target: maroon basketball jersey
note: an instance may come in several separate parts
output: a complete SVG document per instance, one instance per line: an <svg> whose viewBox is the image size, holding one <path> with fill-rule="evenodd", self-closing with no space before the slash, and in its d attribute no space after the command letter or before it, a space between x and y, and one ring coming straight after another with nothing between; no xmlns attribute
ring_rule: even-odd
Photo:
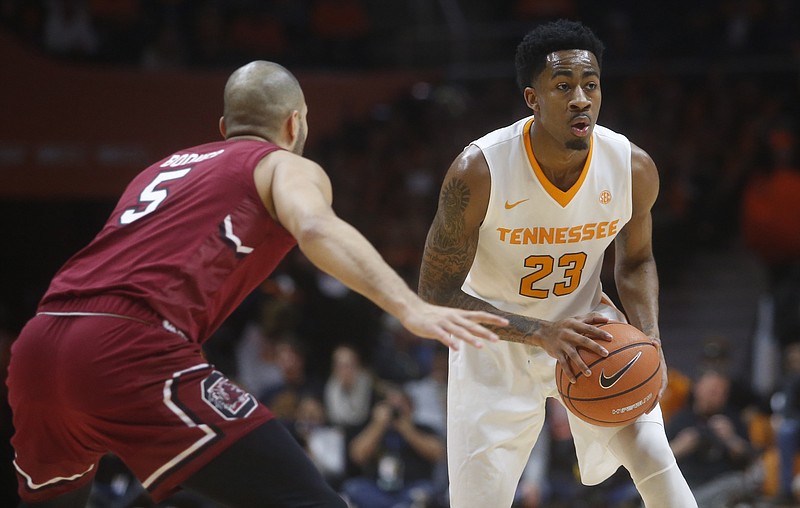
<svg viewBox="0 0 800 508"><path fill-rule="evenodd" d="M195 341L202 343L224 320L271 272L296 243L290 233L270 217L255 188L253 173L256 165L263 157L279 148L272 144L258 141L240 140L215 142L179 151L147 168L129 184L104 227L91 243L70 259L55 276L40 305L40 311L83 311L110 312L101 302L124 300L146 307Z"/></svg>

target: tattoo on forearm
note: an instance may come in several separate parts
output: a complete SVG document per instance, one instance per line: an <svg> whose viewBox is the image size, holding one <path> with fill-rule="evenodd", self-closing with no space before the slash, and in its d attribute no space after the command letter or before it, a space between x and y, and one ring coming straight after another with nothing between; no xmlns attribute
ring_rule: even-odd
<svg viewBox="0 0 800 508"><path fill-rule="evenodd" d="M465 225L464 214L470 201L470 190L464 181L456 178L447 183L442 191L439 205L440 211L436 218L436 223L433 228L430 240L431 246L443 252L454 252L460 250L463 246L459 244L459 239L463 237Z"/></svg>
<svg viewBox="0 0 800 508"><path fill-rule="evenodd" d="M453 305L452 299L461 292L460 287L470 268L470 263L475 251L477 238L465 238L465 213L471 196L469 188L463 180L455 178L446 184L441 193L439 207L427 239L420 276L420 295L427 300L440 304Z"/></svg>
<svg viewBox="0 0 800 508"><path fill-rule="evenodd" d="M477 248L478 236L477 231L467 236L464 215L471 197L470 190L463 180L456 178L448 182L442 190L438 211L430 230L427 241L420 271L419 292L422 298L433 303L472 310L484 310L503 315L510 320L510 326L503 328L489 326L505 340L515 342L531 344L531 335L541 329L543 322L521 316L500 311L486 302L462 292L461 286L469 271Z"/></svg>

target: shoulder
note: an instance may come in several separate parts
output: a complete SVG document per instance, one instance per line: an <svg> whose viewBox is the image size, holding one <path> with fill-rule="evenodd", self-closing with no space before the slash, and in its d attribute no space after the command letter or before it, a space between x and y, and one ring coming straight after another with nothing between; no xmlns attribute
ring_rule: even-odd
<svg viewBox="0 0 800 508"><path fill-rule="evenodd" d="M332 192L330 180L321 166L314 161L285 150L278 150L265 154L257 164L253 172L253 179L258 193L262 201L273 218L277 217L274 197L276 192L299 195L312 188L321 190L329 203L332 199Z"/></svg>
<svg viewBox="0 0 800 508"><path fill-rule="evenodd" d="M470 198L470 203L487 201L491 183L491 176L488 163L483 150L475 144L469 144L453 161L443 183L442 191L457 191Z"/></svg>
<svg viewBox="0 0 800 508"><path fill-rule="evenodd" d="M280 149L266 154L261 158L256 167L256 179L266 176L271 180L277 175L284 177L290 176L310 178L313 180L320 179L326 179L326 175L323 169L320 165L313 161L304 157L285 150Z"/></svg>
<svg viewBox="0 0 800 508"><path fill-rule="evenodd" d="M482 148L475 144L470 144L464 148L460 154L455 158L449 170L450 176L456 176L462 178L489 177L489 169L486 157Z"/></svg>
<svg viewBox="0 0 800 508"><path fill-rule="evenodd" d="M626 136L602 125L595 125L594 132L595 136L602 141L628 148L632 145Z"/></svg>
<svg viewBox="0 0 800 508"><path fill-rule="evenodd" d="M504 127L499 128L489 132L471 143L485 150L491 150L510 142L518 142L523 133L526 126L533 121L533 117L526 117Z"/></svg>
<svg viewBox="0 0 800 508"><path fill-rule="evenodd" d="M629 140L626 136L601 125L595 125L595 132L596 139L604 144L613 145L630 154L631 170L635 186L638 179L640 185L658 183L658 174L656 166L653 160L647 152Z"/></svg>
<svg viewBox="0 0 800 508"><path fill-rule="evenodd" d="M630 168L633 208L633 215L640 215L649 212L654 204L659 192L659 176L655 163L648 153L623 135L603 126L597 125L595 129L596 140L604 146L611 146L614 152L625 158L630 158Z"/></svg>
<svg viewBox="0 0 800 508"><path fill-rule="evenodd" d="M479 225L485 216L491 188L491 181L489 169L484 153L477 145L470 144L455 158L445 176L440 191L437 217L445 222L455 220L468 225Z"/></svg>
<svg viewBox="0 0 800 508"><path fill-rule="evenodd" d="M654 161L647 152L631 142L631 171L634 212L641 211L649 211L652 207L658 195L660 183L657 168Z"/></svg>
<svg viewBox="0 0 800 508"><path fill-rule="evenodd" d="M593 153L603 155L603 160L607 160L620 170L627 172L634 165L640 160L640 151L626 136L601 125L596 125L593 134Z"/></svg>
<svg viewBox="0 0 800 508"><path fill-rule="evenodd" d="M520 119L509 125L494 130L473 141L457 156L450 169L450 173L458 174L463 177L475 177L486 180L490 179L490 167L489 162L499 155L502 161L508 157L507 153L522 149L522 141L525 130L533 120L533 116Z"/></svg>

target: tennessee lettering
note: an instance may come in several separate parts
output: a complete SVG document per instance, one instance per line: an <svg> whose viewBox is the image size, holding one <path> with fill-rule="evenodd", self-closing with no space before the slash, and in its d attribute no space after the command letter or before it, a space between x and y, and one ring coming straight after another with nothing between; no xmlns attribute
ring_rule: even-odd
<svg viewBox="0 0 800 508"><path fill-rule="evenodd" d="M538 227L522 228L497 228L500 242L516 245L543 244L556 244L575 243L612 236L617 233L619 218L610 222L605 221L569 227L551 228Z"/></svg>

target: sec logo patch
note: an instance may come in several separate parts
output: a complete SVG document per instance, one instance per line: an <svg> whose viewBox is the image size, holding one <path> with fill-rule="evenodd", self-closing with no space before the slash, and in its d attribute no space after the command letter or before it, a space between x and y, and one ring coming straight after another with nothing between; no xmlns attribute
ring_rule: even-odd
<svg viewBox="0 0 800 508"><path fill-rule="evenodd" d="M611 192L607 190L603 190L599 195L599 202L602 204L607 204L611 202L612 198Z"/></svg>

